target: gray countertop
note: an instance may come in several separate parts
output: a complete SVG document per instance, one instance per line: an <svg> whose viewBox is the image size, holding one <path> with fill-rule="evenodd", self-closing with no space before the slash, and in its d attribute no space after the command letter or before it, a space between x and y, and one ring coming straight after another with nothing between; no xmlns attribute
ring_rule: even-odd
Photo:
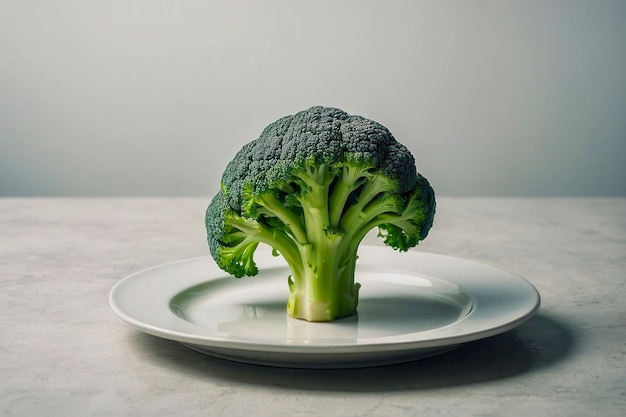
<svg viewBox="0 0 626 417"><path fill-rule="evenodd" d="M297 370L240 364L204 356L174 342L141 333L118 319L108 306L108 293L115 283L128 274L156 264L208 254L202 220L207 198L65 199L0 199L0 409L1 416L140 416L144 415L279 416L456 416L460 415L501 416L626 416L626 199L510 198L441 198L432 234L419 246L419 250L452 255L496 265L522 276L535 285L543 297L539 315L513 331L462 346L453 352L420 361L382 367L339 370Z"/></svg>

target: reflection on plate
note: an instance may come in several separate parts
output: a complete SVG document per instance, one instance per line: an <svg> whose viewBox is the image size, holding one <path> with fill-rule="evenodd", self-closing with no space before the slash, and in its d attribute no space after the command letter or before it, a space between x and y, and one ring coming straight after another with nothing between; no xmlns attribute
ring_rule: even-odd
<svg viewBox="0 0 626 417"><path fill-rule="evenodd" d="M280 257L273 257L269 251L258 250L256 260L261 271L258 276L240 279L232 278L219 269L210 257L195 258L155 267L134 274L117 283L110 293L110 305L120 318L146 333L177 341L199 352L226 359L264 365L307 368L332 368L372 366L414 360L451 350L461 344L510 330L532 317L539 307L539 295L533 286L519 276L484 264L452 257L415 251L401 254L386 247L362 246L360 250L356 279L361 285L357 315L328 323L312 323L288 317L284 308L288 295L287 278L289 271Z"/></svg>

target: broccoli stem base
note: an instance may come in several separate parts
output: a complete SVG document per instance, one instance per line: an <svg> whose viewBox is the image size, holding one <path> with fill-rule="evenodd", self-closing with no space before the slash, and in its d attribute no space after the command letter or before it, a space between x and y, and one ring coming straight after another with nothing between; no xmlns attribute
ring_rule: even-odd
<svg viewBox="0 0 626 417"><path fill-rule="evenodd" d="M356 314L360 284L354 282L356 261L357 257L356 252L347 254L342 252L338 243L329 241L326 245L320 244L307 246L300 250L304 268L291 268L292 274L289 278L290 295L287 304L287 313L292 317L314 322L330 321Z"/></svg>

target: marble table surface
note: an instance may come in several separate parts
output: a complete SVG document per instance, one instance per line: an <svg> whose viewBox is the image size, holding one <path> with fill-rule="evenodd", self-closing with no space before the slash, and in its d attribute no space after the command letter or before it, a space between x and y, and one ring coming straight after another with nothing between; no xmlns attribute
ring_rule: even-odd
<svg viewBox="0 0 626 417"><path fill-rule="evenodd" d="M128 274L158 264L207 254L203 218L207 198L2 198L0 202L0 416L142 416L146 415L283 416L624 416L626 410L626 198L440 198L432 234L419 247L420 251L442 253L496 265L522 276L535 285L543 299L538 315L513 331L465 345L449 353L415 362L370 368L335 370L299 370L240 364L201 355L174 342L141 333L120 320L108 306L108 293L115 283Z"/></svg>

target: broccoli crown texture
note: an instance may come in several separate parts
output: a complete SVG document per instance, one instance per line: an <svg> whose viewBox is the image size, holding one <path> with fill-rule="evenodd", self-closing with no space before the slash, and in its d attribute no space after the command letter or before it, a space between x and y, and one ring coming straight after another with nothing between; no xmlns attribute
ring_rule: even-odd
<svg viewBox="0 0 626 417"><path fill-rule="evenodd" d="M220 191L215 195L206 212L206 226L211 254L221 268L237 277L256 275L259 271L252 257L259 243L266 243L285 259L291 271L288 281L291 294L286 307L290 315L312 321L326 321L356 313L359 284L353 283L358 244L370 230L377 227L386 245L405 252L426 237L432 225L435 208L434 192L425 178L417 173L414 157L406 147L399 143L385 127L374 121L348 114L336 108L313 107L297 114L281 118L264 129L259 138L245 145L228 164L223 174Z"/></svg>

